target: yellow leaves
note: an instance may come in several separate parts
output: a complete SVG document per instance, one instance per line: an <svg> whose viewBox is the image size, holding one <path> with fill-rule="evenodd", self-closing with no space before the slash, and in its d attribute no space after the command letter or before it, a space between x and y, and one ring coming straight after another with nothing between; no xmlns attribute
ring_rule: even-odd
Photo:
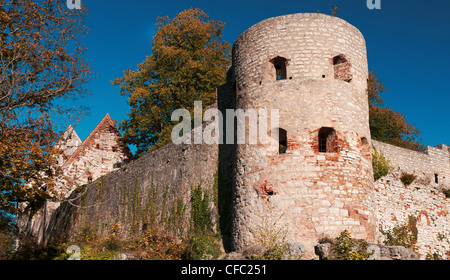
<svg viewBox="0 0 450 280"><path fill-rule="evenodd" d="M3 23L10 23L12 20L10 16L4 11L2 11L4 10L0 11L0 21Z"/></svg>
<svg viewBox="0 0 450 280"><path fill-rule="evenodd" d="M125 131L124 136L127 143L136 145L138 149L138 156L145 154L149 148L159 147L170 140L171 114L173 110L184 108L191 111L195 101L203 101L205 106L212 104L215 99L215 91L217 87L225 82L227 66L229 65L231 44L220 41L224 23L208 19L208 15L199 9L190 9L180 12L175 18L161 17L157 19L158 29L153 39L152 46L152 55L147 57L143 62L138 65L138 70L133 71L129 70L124 71L124 77L113 80L113 84L120 86L121 94L129 97L128 103L131 108L130 119L121 124Z"/></svg>
<svg viewBox="0 0 450 280"><path fill-rule="evenodd" d="M55 137L48 131L46 120L40 120L21 127L9 127L0 140L0 167L4 175L1 179L0 191L0 199L4 199L8 201L31 201L44 198L51 196L55 193L53 180L56 173L52 169L56 163L53 148L48 144L53 142L49 137ZM46 191L41 188L46 185ZM7 192L2 192L6 190L10 190ZM30 118L28 121L33 122Z"/></svg>

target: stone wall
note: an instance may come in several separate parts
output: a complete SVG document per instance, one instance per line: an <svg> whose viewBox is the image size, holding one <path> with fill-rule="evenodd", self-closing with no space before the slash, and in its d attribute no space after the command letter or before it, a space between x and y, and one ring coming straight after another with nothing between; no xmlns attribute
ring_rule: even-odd
<svg viewBox="0 0 450 280"><path fill-rule="evenodd" d="M278 137L272 137L268 144L263 144L179 145L169 144L107 174L98 172L102 177L72 193L70 200L62 204L51 218L46 236L52 238L62 234L72 236L84 228L90 228L105 236L113 224L120 224L125 234L138 234L154 224L178 236L184 236L189 229L192 189L200 185L209 196L212 223L220 228L226 251L241 251L255 242L254 233L268 215L277 221L279 227L287 230L287 241L301 243L306 247L306 258L314 257L314 247L320 237L335 237L347 229L354 238L365 239L370 243L383 242L386 236L381 233L408 222L410 216L415 219L418 232L417 251L423 259L427 253L438 253L445 257L449 248L448 202L441 189L450 183L449 150L447 146L429 147L423 152L415 152L370 140L367 87L368 70L364 37L357 29L341 19L321 14L295 14L266 20L251 27L238 38L233 49L233 64L227 75L227 83L218 88L217 106L226 121L227 117L226 109L280 109L280 127L287 132L287 151L280 154ZM371 143L389 159L394 168L392 173L374 183L371 162ZM78 172L89 164L102 165L96 158L103 148L103 143L111 150L110 140L100 133L90 142L88 160L68 162ZM323 129L333 132L331 148L323 151L320 143ZM415 173L419 179L409 186L403 186L400 180L401 172ZM223 130L221 138L225 140L233 130Z"/></svg>
<svg viewBox="0 0 450 280"><path fill-rule="evenodd" d="M418 236L416 247L416 251L422 259L428 254L438 253L441 258L447 259L450 248L450 221L448 220L450 203L448 198L444 195L443 190L449 187L450 157L447 145L440 145L436 147L427 147L424 152L418 152L375 141L373 141L374 147L390 160L393 169L392 173L375 182L377 215L378 227L378 238L381 243L387 237L380 232L387 232L395 227L408 224L410 217L417 221ZM416 174L417 178L410 186L404 186L400 179L403 172ZM434 175L437 174L439 179L437 184Z"/></svg>
<svg viewBox="0 0 450 280"><path fill-rule="evenodd" d="M424 151L420 152L406 149L384 143L377 141L373 141L373 144L376 149L382 152L389 161L394 170L414 174L420 177L425 177L432 182L436 182L436 178L440 187L450 188L450 153L448 145L441 145L434 147L427 146Z"/></svg>
<svg viewBox="0 0 450 280"><path fill-rule="evenodd" d="M421 179L420 179L408 186L404 186L400 179L400 172L394 172L382 178L375 182L376 194L375 196L377 208L376 212L378 225L378 237L379 243L383 243L387 236L381 232L389 233L395 227L408 225L417 227L417 243L415 246L415 251L421 259L425 258L427 254L432 254L437 253L441 258L448 259L450 248L450 230L449 211L450 203L443 193L441 188L433 182L429 184Z"/></svg>
<svg viewBox="0 0 450 280"><path fill-rule="evenodd" d="M47 235L51 239L61 235L74 236L83 229L92 230L101 236L106 235L114 224L120 224L124 235L132 237L153 226L179 237L185 235L189 229L190 215L191 190L201 185L204 193L208 193L210 200L211 217L213 224L217 225L218 210L216 201L218 197L216 180L218 168L218 145L181 145L169 144L161 148L127 164L87 185L83 186L79 191L73 193L69 202L64 202L52 217Z"/></svg>
<svg viewBox="0 0 450 280"><path fill-rule="evenodd" d="M128 147L121 142L121 136L116 126L116 122L107 113L106 115L83 142L81 140L72 126L68 127L56 145L62 152L57 159L58 166L62 171L55 180L55 188L60 196L46 200L40 209L30 209L29 215L25 215L20 218L19 225L23 234L28 237L33 238L39 243L44 242L48 236L47 231L52 231L48 227L50 221L56 209L61 205L60 200L66 198L78 187L94 180L114 170L123 163L130 161L133 157Z"/></svg>
<svg viewBox="0 0 450 280"><path fill-rule="evenodd" d="M97 126L93 130L83 142L71 155L64 163L62 167L64 174L69 179L63 184L68 188L67 193L69 193L73 190L73 186L80 186L96 179L108 173L116 168L124 162L130 161L133 157L128 147L121 142L121 135L117 128L116 121L111 119L108 113Z"/></svg>
<svg viewBox="0 0 450 280"><path fill-rule="evenodd" d="M190 219L190 201L192 188L201 184L204 191L210 194L211 219L216 226L220 219L225 248L230 251L230 221L232 208L230 193L230 185L233 180L231 172L234 160L231 156L232 145L176 145L170 144L128 164L120 169L112 172L88 185L81 191L73 194L71 203L65 202L51 218L49 229L45 236L55 237L61 234L72 236L84 228L94 229L100 234L106 235L111 227L117 223L121 225L125 234L131 235L142 232L149 224L154 223L181 237L189 227ZM415 250L422 260L429 254L438 253L442 258L447 258L447 253L450 249L450 223L448 219L450 205L440 186L422 176L409 186L404 186L400 180L401 172L395 171L375 182L374 211L376 215L377 225L376 241L381 245L387 237L381 232L388 232L395 227L407 224L412 216L417 222L418 237ZM323 192L309 193L304 199L313 205L318 196L323 198L316 212L306 210L311 216L311 220L305 220L301 226L306 227L316 221L320 223L324 210L336 211L335 221L339 223L342 214L342 221L349 216L349 212L339 210L335 205L339 206L340 200L333 197L325 197L326 193L339 195L338 191L343 193L348 190L344 187L335 189L325 188ZM397 154L390 155L388 151L400 149L394 146L377 143L378 148L383 147L382 153L394 160ZM277 205L284 203L289 204L289 200L274 196L269 198L270 203ZM182 201L185 212L182 216L176 216L176 206L178 201ZM316 238L305 237L297 241L305 244L317 242ZM343 222L341 230L348 229L353 234L352 227ZM284 186L285 182L281 178L279 187ZM296 228L287 224L288 231ZM292 194L293 198L300 194ZM318 185L324 184L318 181Z"/></svg>

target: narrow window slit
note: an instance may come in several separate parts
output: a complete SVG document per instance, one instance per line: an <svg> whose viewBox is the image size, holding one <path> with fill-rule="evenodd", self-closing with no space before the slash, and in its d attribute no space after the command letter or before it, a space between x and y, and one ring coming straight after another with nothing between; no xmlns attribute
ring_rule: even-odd
<svg viewBox="0 0 450 280"><path fill-rule="evenodd" d="M279 128L279 154L285 154L287 151L288 146L287 145L287 131L281 128Z"/></svg>

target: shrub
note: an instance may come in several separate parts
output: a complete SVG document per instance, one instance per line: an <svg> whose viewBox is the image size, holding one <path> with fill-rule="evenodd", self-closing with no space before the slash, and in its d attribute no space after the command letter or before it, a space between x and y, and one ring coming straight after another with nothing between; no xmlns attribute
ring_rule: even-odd
<svg viewBox="0 0 450 280"><path fill-rule="evenodd" d="M402 175L400 179L405 186L407 186L413 183L417 177L416 175L407 173L402 173Z"/></svg>
<svg viewBox="0 0 450 280"><path fill-rule="evenodd" d="M98 238L96 231L92 229L92 228L88 226L83 226L85 227L81 227L75 238L77 243L90 243L96 241Z"/></svg>
<svg viewBox="0 0 450 280"><path fill-rule="evenodd" d="M333 243L333 239L328 236L321 236L323 237L319 238L318 243L320 244Z"/></svg>
<svg viewBox="0 0 450 280"><path fill-rule="evenodd" d="M211 235L203 234L204 235L195 236L191 237L186 253L186 258L190 260L207 260L216 259L219 257L221 250L220 246L217 241L216 237Z"/></svg>
<svg viewBox="0 0 450 280"><path fill-rule="evenodd" d="M409 216L407 224L396 226L391 230L387 232L380 230L381 233L386 236L385 245L392 246L401 246L413 249L415 244L417 243L418 232L417 227L417 219L413 216Z"/></svg>
<svg viewBox="0 0 450 280"><path fill-rule="evenodd" d="M121 234L121 228L120 224L114 224L112 227L109 235L107 235L105 241L103 242L103 246L109 251L117 251L121 250L123 246L123 242L120 236Z"/></svg>
<svg viewBox="0 0 450 280"><path fill-rule="evenodd" d="M0 261L3 260L11 259L12 258L15 247L14 241L15 241L13 236L9 234L5 234L1 232L0 233Z"/></svg>
<svg viewBox="0 0 450 280"><path fill-rule="evenodd" d="M203 192L201 185L196 188L192 188L191 195L191 223L189 235L189 239L185 257L188 259L196 260L217 259L221 252L221 248L219 244L219 235L214 232L211 217L212 214L209 205L209 200L210 200L208 191Z"/></svg>
<svg viewBox="0 0 450 280"><path fill-rule="evenodd" d="M289 245L287 242L287 236L288 232L286 228L278 224L284 214L277 215L273 206L268 206L268 211L266 216L261 217L262 221L262 224L257 226L253 231L257 243L262 249L262 253L255 255L250 258L260 260L275 260L296 259L300 259L303 255L292 256L290 250L291 250Z"/></svg>
<svg viewBox="0 0 450 280"><path fill-rule="evenodd" d="M432 253L427 253L425 259L426 260L442 260L442 258L436 253L430 254Z"/></svg>
<svg viewBox="0 0 450 280"><path fill-rule="evenodd" d="M442 189L442 191L446 198L450 198L450 189Z"/></svg>
<svg viewBox="0 0 450 280"><path fill-rule="evenodd" d="M186 256L186 244L176 242L173 237L167 234L166 232L155 229L157 228L152 227L144 233L142 235L138 242L139 247L145 251L146 259L153 260L179 260Z"/></svg>
<svg viewBox="0 0 450 280"><path fill-rule="evenodd" d="M373 148L372 162L373 168L373 173L374 179L375 181L387 175L392 169L389 160L386 159L382 153L378 152L376 148L374 146Z"/></svg>
<svg viewBox="0 0 450 280"><path fill-rule="evenodd" d="M81 260L113 260L117 259L119 254L117 251L113 251L105 250L105 248L101 246L87 245L83 245L85 246L81 246L80 250L81 254Z"/></svg>
<svg viewBox="0 0 450 280"><path fill-rule="evenodd" d="M59 260L66 259L68 256L65 251L68 245L65 243L65 239L56 240L44 246L44 245L37 244L34 240L28 239L21 239L18 249L13 257L14 260Z"/></svg>
<svg viewBox="0 0 450 280"><path fill-rule="evenodd" d="M370 256L367 252L368 244L365 240L358 240L352 239L350 233L345 230L336 238L336 242L332 249L336 255L336 257L332 259L341 260L366 260Z"/></svg>

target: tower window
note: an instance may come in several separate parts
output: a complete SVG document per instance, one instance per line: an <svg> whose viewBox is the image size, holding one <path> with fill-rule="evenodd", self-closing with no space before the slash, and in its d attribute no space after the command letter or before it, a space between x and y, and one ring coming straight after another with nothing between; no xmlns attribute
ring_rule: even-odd
<svg viewBox="0 0 450 280"><path fill-rule="evenodd" d="M366 137L363 137L362 136L361 141L363 145L367 145L368 143L368 141Z"/></svg>
<svg viewBox="0 0 450 280"><path fill-rule="evenodd" d="M285 154L287 151L287 131L281 128L279 128L279 154Z"/></svg>
<svg viewBox="0 0 450 280"><path fill-rule="evenodd" d="M338 140L336 131L332 128L324 127L319 130L319 152L324 153L333 153L338 152Z"/></svg>
<svg viewBox="0 0 450 280"><path fill-rule="evenodd" d="M335 79L341 80L349 83L352 81L351 66L351 65L345 57L343 54L336 56L333 59L334 71Z"/></svg>
<svg viewBox="0 0 450 280"><path fill-rule="evenodd" d="M435 174L435 183L438 184L439 184L439 175L437 174Z"/></svg>
<svg viewBox="0 0 450 280"><path fill-rule="evenodd" d="M285 58L278 56L269 61L273 64L273 65L275 69L275 76L277 81L279 80L283 80L287 79L287 64L288 60Z"/></svg>

